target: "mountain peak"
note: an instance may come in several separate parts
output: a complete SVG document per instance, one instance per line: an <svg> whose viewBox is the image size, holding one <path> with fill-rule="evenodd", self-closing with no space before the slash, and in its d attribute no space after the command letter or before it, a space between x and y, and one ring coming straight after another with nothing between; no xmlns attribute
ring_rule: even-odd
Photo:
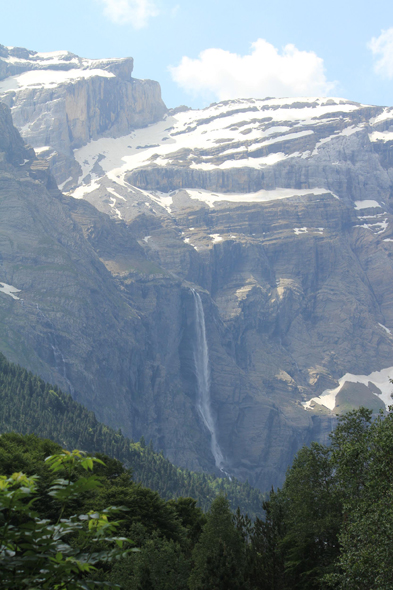
<svg viewBox="0 0 393 590"><path fill-rule="evenodd" d="M75 54L65 50L50 52L39 52L17 47L7 47L0 44L0 80L11 77L19 76L26 72L37 71L37 75L33 79L28 76L23 80L16 80L16 87L23 86L23 82L30 86L32 82L40 84L40 81L43 77L42 85L47 81L48 76L39 72L72 72L72 78L79 77L86 77L87 73L93 71L95 75L101 75L105 76L108 72L113 75L121 78L125 80L130 80L133 69L133 57L119 58L95 59L81 58ZM55 82L60 82L60 79L55 79Z"/></svg>

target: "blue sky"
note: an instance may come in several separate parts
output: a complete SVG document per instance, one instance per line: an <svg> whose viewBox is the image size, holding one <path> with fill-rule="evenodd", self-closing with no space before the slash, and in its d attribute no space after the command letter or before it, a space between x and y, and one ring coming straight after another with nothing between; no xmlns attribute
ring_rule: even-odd
<svg viewBox="0 0 393 590"><path fill-rule="evenodd" d="M62 3L51 0L15 0L3 6L0 27L0 44L21 46L40 51L67 49L81 56L93 58L133 56L135 60L134 77L151 78L160 82L164 100L169 108L184 104L197 108L206 106L211 102L227 98L302 95L332 95L370 104L393 105L393 2L385 0L349 0L311 1L217 0L68 0Z"/></svg>

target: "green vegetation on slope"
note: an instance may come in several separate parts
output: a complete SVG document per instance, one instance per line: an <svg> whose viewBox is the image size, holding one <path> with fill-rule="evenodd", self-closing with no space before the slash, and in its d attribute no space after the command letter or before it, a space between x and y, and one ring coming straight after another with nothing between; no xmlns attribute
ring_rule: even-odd
<svg viewBox="0 0 393 590"><path fill-rule="evenodd" d="M206 516L191 498L164 501L158 494L132 481L130 474L119 461L101 454L91 477L85 477L90 458L81 456L79 451L65 453L58 444L33 436L11 433L0 435L0 550L1 590L66 588L72 590L93 589L96 582L125 590L202 590L214 588L218 590L253 590L247 583L247 544L225 497L216 497ZM129 539L140 551L126 554L113 538L114 533L118 540ZM114 540L116 553L109 551ZM25 502L33 496L35 503ZM114 516L118 524L111 524ZM44 460L49 454L53 457L49 460Z"/></svg>
<svg viewBox="0 0 393 590"><path fill-rule="evenodd" d="M239 506L241 510L253 518L262 512L263 495L246 483L189 471L175 466L161 454L154 451L151 445L145 445L143 440L137 444L98 421L93 413L56 387L51 386L35 375L9 362L0 353L0 433L13 432L24 434L34 433L38 436L53 440L68 450L79 449L92 453L103 453L119 460L132 469L133 479L156 491L165 499L184 497L193 497L204 510L208 509L215 497L221 493L226 494L233 510Z"/></svg>
<svg viewBox="0 0 393 590"><path fill-rule="evenodd" d="M17 470L10 475L3 463L6 456L9 468L18 462L18 457L23 451L23 441L15 439L18 435L5 435L0 440L1 473L0 480L0 566L1 576L0 587L4 590L19 590L23 588L66 588L70 590L85 590L94 588L95 584L89 576L97 571L96 565L124 558L135 549L129 548L131 540L116 537L116 530L121 524L112 518L120 513L116 507L108 507L99 512L95 511L68 515L70 508L84 503L85 497L99 490L102 484L95 475L89 475L95 464L105 465L98 459L86 456L79 451L59 452L45 459L46 474L53 482L46 487L38 475L29 476ZM42 495L46 496L46 513L50 507L52 518L42 518L35 504L42 502ZM36 438L29 441L35 449L42 442Z"/></svg>
<svg viewBox="0 0 393 590"><path fill-rule="evenodd" d="M238 511L233 515L226 497L218 495L205 515L192 498L181 498L165 501L157 493L132 481L130 474L118 460L99 454L92 488L78 465L71 475L53 472L50 466L58 463L57 459L43 461L47 455L65 454L58 444L31 435L3 434L0 439L0 570L6 566L11 573L15 565L8 552L15 551L18 574L25 568L27 577L35 564L30 552L31 534L40 536L40 526L50 529L57 523L60 505L52 490L72 491L60 521L65 524L71 519L78 525L68 538L68 551L86 561L86 536L81 519L103 520L104 509L111 506L121 507L122 515L115 534L130 539L141 551L123 555L113 563L104 562L97 554L96 569L88 572L96 582L106 582L113 588L118 583L123 590L311 590L332 588L338 590L391 590L393 586L392 564L393 560L393 411L373 418L371 410L362 408L340 417L329 446L315 444L301 449L287 475L283 488L271 493L269 500L264 502L265 518L252 521ZM35 515L25 513L31 504L16 502L10 507L9 489L15 495L25 494L29 487L25 474L30 478L37 474L34 507ZM48 552L57 551L55 558L59 564L63 563L62 547L44 548L36 544L32 549L40 560L48 559ZM0 580L1 590L21 590L11 575ZM59 587L79 588L71 575L66 583L60 578ZM83 588L84 570L75 571ZM36 584L35 589L53 587ZM73 487L81 492L76 496L72 493ZM31 528L32 519L38 524Z"/></svg>

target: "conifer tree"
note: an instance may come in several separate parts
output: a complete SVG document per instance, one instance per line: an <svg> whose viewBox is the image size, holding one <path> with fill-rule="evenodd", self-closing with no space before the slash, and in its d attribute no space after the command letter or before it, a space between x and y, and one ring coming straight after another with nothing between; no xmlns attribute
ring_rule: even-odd
<svg viewBox="0 0 393 590"><path fill-rule="evenodd" d="M245 545L240 532L235 526L234 520L227 499L219 495L213 502L207 517L207 521L199 540L193 552L194 566L190 576L189 583L190 590L244 590L245 584Z"/></svg>

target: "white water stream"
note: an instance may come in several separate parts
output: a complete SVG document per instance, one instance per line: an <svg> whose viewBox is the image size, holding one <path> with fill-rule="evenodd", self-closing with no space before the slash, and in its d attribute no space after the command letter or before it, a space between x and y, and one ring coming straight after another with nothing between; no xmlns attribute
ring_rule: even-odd
<svg viewBox="0 0 393 590"><path fill-rule="evenodd" d="M197 381L197 408L203 422L210 434L211 438L211 450L217 467L223 472L224 458L217 440L216 427L211 408L210 391L210 378L209 355L206 334L205 321L203 307L200 295L193 289L192 290L195 306L196 332L196 340L194 348L194 358Z"/></svg>

